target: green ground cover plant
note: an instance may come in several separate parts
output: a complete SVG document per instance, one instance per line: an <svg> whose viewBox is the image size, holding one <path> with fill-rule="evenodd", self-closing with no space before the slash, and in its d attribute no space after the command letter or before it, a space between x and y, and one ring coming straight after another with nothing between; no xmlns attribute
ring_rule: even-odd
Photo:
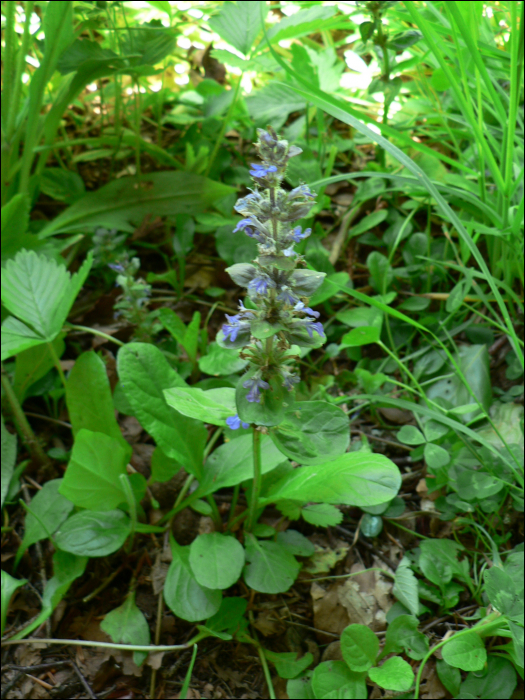
<svg viewBox="0 0 525 700"><path fill-rule="evenodd" d="M260 693L300 698L418 697L435 691L454 698L514 698L523 681L523 3L446 2L242 2L162 3L3 2L2 180L2 537L8 556L2 570L2 643L6 652L36 640L127 653L138 675L148 667L149 697L161 697L155 653L183 660L179 697L188 697L212 641L230 649L255 649L262 673ZM287 651L261 627L262 602L286 601L298 591L340 591L365 573L381 576L392 597L381 624L352 621L339 627L330 653L314 612L305 619L318 636L314 647ZM97 603L105 642L56 628L59 611L79 606ZM331 542L336 534L352 535L344 554L323 565L319 542ZM353 573L348 562L356 551L384 552ZM39 609L30 617L12 604L35 590ZM164 608L177 619L176 633L161 637ZM145 579L154 597L154 613L144 604ZM120 585L105 602L99 596L116 578ZM146 439L139 446L129 431L135 426ZM394 541L396 562L384 547Z"/></svg>

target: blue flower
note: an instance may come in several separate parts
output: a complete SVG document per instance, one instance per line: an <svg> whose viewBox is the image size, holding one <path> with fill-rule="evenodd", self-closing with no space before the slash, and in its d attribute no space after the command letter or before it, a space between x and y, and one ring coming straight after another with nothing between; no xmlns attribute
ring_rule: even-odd
<svg viewBox="0 0 525 700"><path fill-rule="evenodd" d="M253 164L252 162L251 166L254 170L250 170L250 175L255 178L264 178L270 173L277 172L278 168L274 165L266 166L259 164Z"/></svg>
<svg viewBox="0 0 525 700"><path fill-rule="evenodd" d="M275 287L274 283L267 277L258 276L251 280L248 286L249 289L254 290L257 294L262 295L266 295L267 293L268 287Z"/></svg>
<svg viewBox="0 0 525 700"><path fill-rule="evenodd" d="M249 428L250 424L242 421L237 414L227 418L225 423L233 430L237 430L242 426L244 429Z"/></svg>
<svg viewBox="0 0 525 700"><path fill-rule="evenodd" d="M290 191L289 196L288 194L289 199L294 199L302 196L310 198L315 198L315 194L312 193L308 185L303 184L297 187Z"/></svg>
<svg viewBox="0 0 525 700"><path fill-rule="evenodd" d="M299 243L302 240L311 235L311 228L307 228L303 233L300 226L298 226L292 230L292 239L295 243Z"/></svg>
<svg viewBox="0 0 525 700"><path fill-rule="evenodd" d="M246 397L248 402L260 402L260 395L259 388L265 389L269 389L269 384L265 381L261 379L256 376L243 382L243 388L249 388L250 390Z"/></svg>
<svg viewBox="0 0 525 700"><path fill-rule="evenodd" d="M283 287L281 292L277 297L278 300L288 304L292 306L298 302L297 298L294 297L290 292L288 287Z"/></svg>
<svg viewBox="0 0 525 700"><path fill-rule="evenodd" d="M235 233L240 230L244 230L244 231L248 236L252 237L256 236L254 232L250 227L254 227L255 223L251 218L246 218L239 221L237 225L233 231Z"/></svg>
<svg viewBox="0 0 525 700"><path fill-rule="evenodd" d="M224 337L226 340L230 335L230 341L234 343L241 328L239 315L230 316L226 313L226 317L229 323L222 326Z"/></svg>
<svg viewBox="0 0 525 700"><path fill-rule="evenodd" d="M284 256L288 257L297 256L297 254L294 250L293 245L282 251Z"/></svg>
<svg viewBox="0 0 525 700"><path fill-rule="evenodd" d="M292 391L293 389L293 385L300 382L300 377L294 374L286 367L282 367L279 371L283 379L283 385L287 390Z"/></svg>
<svg viewBox="0 0 525 700"><path fill-rule="evenodd" d="M319 322L314 322L310 319L306 319L308 322L306 329L311 339L313 336L313 331L317 332L320 336L324 336L324 330L322 324Z"/></svg>
<svg viewBox="0 0 525 700"><path fill-rule="evenodd" d="M294 310L298 311L302 311L308 315L317 318L319 318L320 314L319 312L315 311L308 307L305 307L305 304L300 301L294 306Z"/></svg>
<svg viewBox="0 0 525 700"><path fill-rule="evenodd" d="M121 264L117 263L110 263L109 262L108 267L115 271L120 273L122 274L126 273L124 268Z"/></svg>

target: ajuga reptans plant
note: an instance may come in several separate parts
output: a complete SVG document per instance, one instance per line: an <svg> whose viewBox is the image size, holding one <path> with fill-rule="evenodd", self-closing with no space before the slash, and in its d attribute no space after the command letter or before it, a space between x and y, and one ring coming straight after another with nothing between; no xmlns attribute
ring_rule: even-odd
<svg viewBox="0 0 525 700"><path fill-rule="evenodd" d="M298 359L293 350L293 346L316 348L325 342L325 334L317 312L308 307L308 299L322 283L325 274L305 268L305 259L294 251L294 245L309 236L312 230L293 225L296 221L307 216L314 204L315 194L304 183L288 192L281 187L289 159L301 153L301 149L279 138L270 125L266 130L258 129L259 138L256 147L262 163L252 165L250 173L256 183L251 193L237 201L234 209L244 217L237 225L233 233L241 232L257 241L258 257L251 263L236 264L226 269L234 282L247 289L252 308L246 308L241 300L237 315L228 316L216 341L224 348L242 348L241 357L249 361L249 369L238 383L236 395L238 414L228 419L228 425L234 429L254 423L261 425L278 425L285 411L291 406L294 386L300 379L293 366L294 359Z"/></svg>

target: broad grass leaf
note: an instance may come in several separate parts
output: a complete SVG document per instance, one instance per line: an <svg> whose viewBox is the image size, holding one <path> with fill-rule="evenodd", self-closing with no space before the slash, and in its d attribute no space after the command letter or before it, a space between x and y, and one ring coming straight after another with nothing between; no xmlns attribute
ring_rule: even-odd
<svg viewBox="0 0 525 700"><path fill-rule="evenodd" d="M60 486L60 493L77 506L95 511L105 510L110 511L126 500L119 477L126 474L126 465L129 458L129 454L116 439L100 432L95 432L82 428L78 433L75 440L69 464Z"/></svg>
<svg viewBox="0 0 525 700"><path fill-rule="evenodd" d="M203 449L207 439L207 431L201 422L183 415L168 405L163 393L165 389L188 386L170 366L161 351L152 345L143 343L129 343L118 352L117 365L122 388L135 416L167 456L179 462L186 471L200 479L202 472Z"/></svg>
<svg viewBox="0 0 525 700"><path fill-rule="evenodd" d="M116 228L121 231L132 232L144 217L153 213L157 216L170 216L183 213L193 214L204 211L209 205L233 192L231 187L218 183L196 174L186 172L165 171L153 173L148 173L146 177L121 178L113 181L94 192L88 193L48 224L39 234L39 238L46 238L59 232L85 230L92 227L103 226L109 229Z"/></svg>
<svg viewBox="0 0 525 700"><path fill-rule="evenodd" d="M357 452L344 454L332 461L316 466L308 466L296 469L271 487L264 502L274 502L285 499L301 501L305 503L310 501L337 504L365 506L374 505L393 499L399 490L401 478L398 468L392 461L382 455Z"/></svg>
<svg viewBox="0 0 525 700"><path fill-rule="evenodd" d="M124 543L130 532L131 524L127 515L122 510L94 511L85 510L75 514L66 520L55 535L55 543L59 549L81 557L102 557L111 554L119 549Z"/></svg>

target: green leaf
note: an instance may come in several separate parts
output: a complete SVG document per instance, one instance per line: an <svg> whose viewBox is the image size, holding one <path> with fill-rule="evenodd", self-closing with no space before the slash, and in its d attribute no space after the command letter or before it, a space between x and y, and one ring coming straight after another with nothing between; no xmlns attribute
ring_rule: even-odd
<svg viewBox="0 0 525 700"><path fill-rule="evenodd" d="M311 677L313 673L312 671L305 671L297 678L288 680L286 687L286 691L289 698L294 698L297 700L311 700L315 697L311 685Z"/></svg>
<svg viewBox="0 0 525 700"><path fill-rule="evenodd" d="M218 611L206 621L206 629L210 631L219 632L226 632L233 636L239 627L247 607L247 600L237 597L224 597Z"/></svg>
<svg viewBox="0 0 525 700"><path fill-rule="evenodd" d="M445 661L441 659L436 660L436 668L439 679L441 682L453 697L457 696L459 694L461 682L461 674L458 668L452 667Z"/></svg>
<svg viewBox="0 0 525 700"><path fill-rule="evenodd" d="M44 344L29 348L17 354L15 364L15 374L13 384L13 389L22 405L32 385L45 376L54 366L54 358L51 352L48 344ZM51 344L57 357L60 358L65 350L64 333L60 333Z"/></svg>
<svg viewBox="0 0 525 700"><path fill-rule="evenodd" d="M310 557L315 551L315 546L303 535L295 530L285 530L287 531L277 533L276 541L280 544L287 548L290 553L296 556Z"/></svg>
<svg viewBox="0 0 525 700"><path fill-rule="evenodd" d="M249 587L259 592L271 594L284 593L292 586L300 570L300 565L287 548L276 542L258 540L250 534L245 540L246 558L246 563L244 567L244 580Z"/></svg>
<svg viewBox="0 0 525 700"><path fill-rule="evenodd" d="M198 345L201 316L200 312L195 311L193 315L192 319L185 332L183 344L189 358L192 362L196 362L197 351Z"/></svg>
<svg viewBox="0 0 525 700"><path fill-rule="evenodd" d="M304 503L308 501L352 505L373 505L390 500L396 495L401 483L401 477L397 466L383 455L355 453L345 454L330 462L317 466L308 466L297 469L271 487L263 502L275 502L283 499L298 500Z"/></svg>
<svg viewBox="0 0 525 700"><path fill-rule="evenodd" d="M164 307L158 310L158 319L164 327L180 345L184 346L184 340L187 328L183 321L180 318L172 309Z"/></svg>
<svg viewBox="0 0 525 700"><path fill-rule="evenodd" d="M67 498L78 507L86 508L94 511L105 510L111 511L120 504L127 501L119 479L120 475L126 474L126 465L128 461L128 456L117 440L102 433L81 429L76 436L69 465L60 486L60 493Z"/></svg>
<svg viewBox="0 0 525 700"><path fill-rule="evenodd" d="M124 450L128 462L131 456L132 448L123 437L116 419L111 391L105 365L101 358L93 350L81 354L77 359L68 377L66 387L66 399L73 435L77 435L81 429L86 429L95 433L103 433L117 441Z"/></svg>
<svg viewBox="0 0 525 700"><path fill-rule="evenodd" d="M336 660L321 662L314 670L311 681L314 697L319 698L331 697L331 692L340 693L332 697L361 698L367 698L367 690L365 681L366 673L358 673L351 671L343 661Z"/></svg>
<svg viewBox="0 0 525 700"><path fill-rule="evenodd" d="M233 486L253 477L253 454L252 435L243 435L220 446L208 457L204 469L204 473L196 493L202 497L222 488ZM261 468L262 474L269 472L284 461L282 455L269 438L263 435L261 439Z"/></svg>
<svg viewBox="0 0 525 700"><path fill-rule="evenodd" d="M53 612L65 595L72 583L84 573L88 560L88 556L76 556L64 551L56 550L53 555L53 568L54 574L45 587L42 598L42 609L40 613L32 622L12 638L21 639L29 634L36 629L51 616Z"/></svg>
<svg viewBox="0 0 525 700"><path fill-rule="evenodd" d="M26 515L24 538L17 552L14 566L16 567L27 548L36 542L50 537L65 520L75 505L59 491L64 479L55 479L47 482L31 501L30 508Z"/></svg>
<svg viewBox="0 0 525 700"><path fill-rule="evenodd" d="M466 679L461 685L461 697L467 697L467 693L476 698L491 700L505 700L512 697L517 684L517 674L511 662L507 659L493 655L489 655L487 661L487 666L482 673L474 672L469 673Z"/></svg>
<svg viewBox="0 0 525 700"><path fill-rule="evenodd" d="M490 407L492 398L488 350L486 344L478 345L462 346L455 359L464 375L467 383L476 398L487 412ZM452 407L467 405L473 402L471 394L461 381L455 368L450 363L449 370L454 376L436 382L428 388L427 395L429 399L443 398L450 402ZM480 414L480 409L475 410L461 415L462 422L467 423Z"/></svg>
<svg viewBox="0 0 525 700"><path fill-rule="evenodd" d="M424 456L427 466L431 469L436 470L446 465L450 462L451 456L449 452L442 447L432 443L426 443L424 450Z"/></svg>
<svg viewBox="0 0 525 700"><path fill-rule="evenodd" d="M202 423L182 415L168 405L163 393L165 389L187 386L170 366L161 351L151 344L139 343L129 343L120 349L117 360L118 371L124 393L133 410L134 415L153 438L166 455L178 461L185 470L199 479L201 475L204 448L207 438L207 431Z"/></svg>
<svg viewBox="0 0 525 700"><path fill-rule="evenodd" d="M352 671L361 672L366 671L374 665L379 649L379 641L375 634L366 626L359 624L351 624L344 629L341 635L341 651L344 660L348 665Z"/></svg>
<svg viewBox="0 0 525 700"><path fill-rule="evenodd" d="M340 286L352 286L349 276L347 272L337 272L326 277L321 285L311 298L309 304L312 308L331 298L340 292Z"/></svg>
<svg viewBox="0 0 525 700"><path fill-rule="evenodd" d="M364 306L345 310L337 313L336 318L344 324L354 328L373 326L381 329L383 316L383 312L373 307Z"/></svg>
<svg viewBox="0 0 525 700"><path fill-rule="evenodd" d="M524 605L523 600L523 580L519 583L515 582L508 573L497 566L493 566L484 572L485 590L490 601L495 609L515 622L523 624Z"/></svg>
<svg viewBox="0 0 525 700"><path fill-rule="evenodd" d="M487 653L483 641L474 631L460 636L450 638L442 648L442 655L444 660L451 666L462 669L464 671L480 671L483 669L487 659Z"/></svg>
<svg viewBox="0 0 525 700"><path fill-rule="evenodd" d="M332 505L325 503L321 503L317 504L309 504L301 509L301 514L305 521L313 525L321 527L328 527L337 525L343 520L343 514L339 509ZM281 501L278 506L281 507L282 503Z"/></svg>
<svg viewBox="0 0 525 700"><path fill-rule="evenodd" d="M464 547L452 540L440 539L427 539L420 542L421 554L419 560L419 565L423 574L433 583L439 586L450 582L453 576L469 583L468 564L466 560L460 563L458 560L458 552L463 551Z"/></svg>
<svg viewBox="0 0 525 700"><path fill-rule="evenodd" d="M60 332L75 299L87 276L92 264L91 252L77 273L71 276L65 267L46 257L37 255L34 251L23 250L6 263L1 279L2 301L9 312L18 318L9 318L1 325L7 336L2 335L2 361L19 352L39 343L53 341Z"/></svg>
<svg viewBox="0 0 525 700"><path fill-rule="evenodd" d="M393 280L394 274L391 266L387 257L377 251L373 251L368 257L366 263L371 275L373 286L376 291L381 294L386 292L387 289Z"/></svg>
<svg viewBox="0 0 525 700"><path fill-rule="evenodd" d="M144 615L137 606L135 600L135 592L131 592L122 605L110 611L104 618L100 624L100 628L109 635L114 643L147 646L150 644L150 632L148 623ZM136 651L133 656L135 662L139 667L147 657L149 653Z"/></svg>
<svg viewBox="0 0 525 700"><path fill-rule="evenodd" d="M240 577L245 559L243 547L236 538L219 533L199 534L190 546L189 561L192 571L198 583L203 586L214 589L225 589L235 584Z"/></svg>
<svg viewBox="0 0 525 700"><path fill-rule="evenodd" d="M183 415L207 423L225 427L227 418L236 414L235 389L227 387L205 390L192 387L178 387L165 390L164 394L167 404Z"/></svg>
<svg viewBox="0 0 525 700"><path fill-rule="evenodd" d="M321 401L305 401L296 404L293 409L287 411L278 428L270 433L271 438L284 455L302 464L314 465L325 462L346 452L350 440L349 420L344 411L338 407Z"/></svg>
<svg viewBox="0 0 525 700"><path fill-rule="evenodd" d="M55 535L55 541L58 548L64 551L78 556L101 557L111 554L119 549L124 543L130 532L131 525L128 516L120 510L110 510L108 511L82 511L75 514L65 521Z"/></svg>
<svg viewBox="0 0 525 700"><path fill-rule="evenodd" d="M161 448L156 447L153 452L151 459L151 475L149 483L154 483L158 482L162 483L168 481L180 471L181 465L173 459L165 455Z"/></svg>
<svg viewBox="0 0 525 700"><path fill-rule="evenodd" d="M16 434L12 434L6 429L3 415L1 415L1 499L1 507L3 508L4 501L8 492L11 479L14 469L17 453L17 439Z"/></svg>
<svg viewBox="0 0 525 700"><path fill-rule="evenodd" d="M209 27L224 40L245 56L249 54L256 38L262 29L263 23L269 8L264 2L230 2L222 5L219 12L208 20Z"/></svg>
<svg viewBox="0 0 525 700"><path fill-rule="evenodd" d="M362 519L361 524L361 531L364 536L368 538L373 538L379 535L383 528L383 521L381 517L377 515L374 515L366 512Z"/></svg>
<svg viewBox="0 0 525 700"><path fill-rule="evenodd" d="M132 232L144 218L154 212L156 216L171 216L183 213L195 214L204 211L208 206L234 192L233 188L189 172L165 171L161 172L148 173L146 177L134 177L117 179L95 191L88 193L48 224L39 234L40 239L66 231L84 231L88 228L100 226L110 229L115 228L120 231Z"/></svg>
<svg viewBox="0 0 525 700"><path fill-rule="evenodd" d="M356 328L344 335L341 339L341 347L358 347L369 344L375 343L379 340L381 333L380 328L370 326L368 327L362 327Z"/></svg>
<svg viewBox="0 0 525 700"><path fill-rule="evenodd" d="M414 682L414 674L410 665L406 661L399 657L391 657L380 667L372 668L368 671L370 679L382 688L399 692L407 692L412 686Z"/></svg>
<svg viewBox="0 0 525 700"><path fill-rule="evenodd" d="M44 169L40 178L40 189L45 194L56 200L70 204L79 199L86 193L84 182L78 173L58 167L53 167ZM99 43L89 41L98 47Z"/></svg>
<svg viewBox="0 0 525 700"><path fill-rule="evenodd" d="M189 560L190 548L178 545L170 534L170 540L173 558L167 573L163 594L165 602L175 615L190 622L196 622L211 617L220 610L222 595L221 590L213 590L199 584L192 571Z"/></svg>
<svg viewBox="0 0 525 700"><path fill-rule="evenodd" d="M226 376L239 372L247 366L247 360L240 359L238 350L223 348L215 342L208 345L207 354L198 360L198 365L200 370L205 373L214 376Z"/></svg>
<svg viewBox="0 0 525 700"><path fill-rule="evenodd" d="M247 397L249 390L243 386L244 382L251 378L256 371L256 367L240 377L236 389L236 400L237 412L241 420L248 423L253 423L257 425L270 426L278 425L283 419L286 412L293 404L293 394L284 387L281 378L273 377L269 380L270 388L261 390L260 395L260 402L248 402Z"/></svg>
<svg viewBox="0 0 525 700"><path fill-rule="evenodd" d="M419 615L419 601L418 584L415 575L410 567L408 558L404 556L396 569L394 582L393 593L398 600L414 615Z"/></svg>
<svg viewBox="0 0 525 700"><path fill-rule="evenodd" d="M370 214L364 217L353 227L349 230L349 237L353 237L368 231L382 223L387 218L388 212L385 208Z"/></svg>
<svg viewBox="0 0 525 700"><path fill-rule="evenodd" d="M273 25L267 32L267 38L273 43L284 40L303 36L333 27L334 21L339 22L340 18L334 18L335 8L323 6L315 6L309 8L303 9L287 17L283 17L279 23Z"/></svg>
<svg viewBox="0 0 525 700"><path fill-rule="evenodd" d="M8 573L1 569L1 634L3 635L5 628L9 603L14 592L17 588L24 585L27 581L26 579L18 580L9 575Z"/></svg>
<svg viewBox="0 0 525 700"><path fill-rule="evenodd" d="M400 615L389 624L386 635L385 645L380 656L385 656L391 653L396 653L406 652L409 657L416 660L421 660L427 654L429 647L428 638L417 629L419 624L417 618L411 615Z"/></svg>
<svg viewBox="0 0 525 700"><path fill-rule="evenodd" d="M28 239L36 239L36 237L26 233L29 223L29 215L30 209L29 198L26 193L18 193L10 201L1 208L1 258L3 262L12 257L20 250L25 247L29 248L29 245L25 245Z"/></svg>
<svg viewBox="0 0 525 700"><path fill-rule="evenodd" d="M405 444L412 445L418 445L426 443L426 439L419 429L414 426L408 425L404 425L397 434L397 437L399 441Z"/></svg>
<svg viewBox="0 0 525 700"><path fill-rule="evenodd" d="M277 653L264 649L264 653L267 659L274 664L280 678L287 679L292 679L296 677L310 666L313 661L313 655L308 652L298 659L296 652L289 652Z"/></svg>

